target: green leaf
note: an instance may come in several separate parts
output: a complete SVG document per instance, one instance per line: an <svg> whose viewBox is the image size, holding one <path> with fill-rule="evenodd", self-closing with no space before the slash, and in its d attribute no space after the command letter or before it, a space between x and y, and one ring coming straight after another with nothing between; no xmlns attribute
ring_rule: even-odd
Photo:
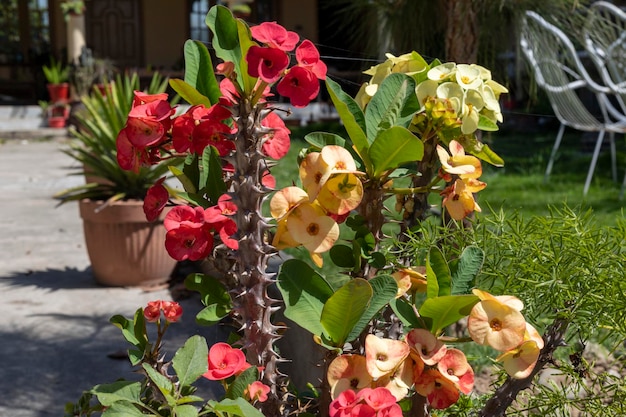
<svg viewBox="0 0 626 417"><path fill-rule="evenodd" d="M138 309L135 314L135 318L140 316L139 323L143 324L143 328L137 326L134 320L130 320L120 315L111 316L110 322L115 326L122 330L122 334L127 341L143 352L145 346L147 342L147 337L145 329L145 320L142 320L143 316L143 309Z"/></svg>
<svg viewBox="0 0 626 417"><path fill-rule="evenodd" d="M223 305L215 304L210 304L200 311L196 316L196 323L203 326L211 326L216 324L220 322L223 318L227 317L231 309Z"/></svg>
<svg viewBox="0 0 626 417"><path fill-rule="evenodd" d="M485 131L496 131L499 129L497 124L493 121L485 116L479 113L478 129Z"/></svg>
<svg viewBox="0 0 626 417"><path fill-rule="evenodd" d="M368 261L369 264L375 268L380 269L386 266L387 262L387 260L384 254L380 252L372 252Z"/></svg>
<svg viewBox="0 0 626 417"><path fill-rule="evenodd" d="M362 317L369 305L373 294L372 286L365 279L357 278L350 281L342 287L329 298L324 305L320 320L333 345L339 347L343 345L354 327Z"/></svg>
<svg viewBox="0 0 626 417"><path fill-rule="evenodd" d="M170 171L181 183L184 189L189 193L197 193L197 188L186 174L178 168L174 166L168 166Z"/></svg>
<svg viewBox="0 0 626 417"><path fill-rule="evenodd" d="M393 126L397 126L408 127L413 115L420 107L419 103L415 94L415 83L413 79L405 74L397 73L393 73L388 76L380 85L368 105L365 112L366 130L367 138L370 143L376 138L381 130L386 130Z"/></svg>
<svg viewBox="0 0 626 417"><path fill-rule="evenodd" d="M239 375L236 378L228 387L226 394L226 398L235 399L240 397L244 397L244 392L248 386L259 378L259 372L256 366L251 366Z"/></svg>
<svg viewBox="0 0 626 417"><path fill-rule="evenodd" d="M374 176L377 177L386 171L393 169L404 163L422 160L424 153L424 146L421 140L408 130L407 128L399 126L394 126L390 128L380 131L370 147L369 152L369 156L374 168Z"/></svg>
<svg viewBox="0 0 626 417"><path fill-rule="evenodd" d="M119 401L125 401L136 404L140 403L141 386L141 382L125 381L119 381L109 384L103 384L97 385L90 390L91 393L97 396L98 400L103 406L108 407Z"/></svg>
<svg viewBox="0 0 626 417"><path fill-rule="evenodd" d="M427 297L430 298L441 296L450 295L451 291L451 274L447 263L441 251L438 247L432 247L429 252L426 263L427 289Z"/></svg>
<svg viewBox="0 0 626 417"><path fill-rule="evenodd" d="M479 151L470 151L472 155L473 155L497 167L501 167L504 166L504 160L499 156L485 144L482 144Z"/></svg>
<svg viewBox="0 0 626 417"><path fill-rule="evenodd" d="M356 264L353 250L350 246L340 244L336 244L331 248L329 252L331 259L336 266L343 268L353 268Z"/></svg>
<svg viewBox="0 0 626 417"><path fill-rule="evenodd" d="M185 82L195 89L198 93L208 98L208 107L218 102L221 96L221 92L213 70L213 64L207 47L200 41L187 40L184 45L185 69L184 78ZM206 104L204 103L190 103L191 104Z"/></svg>
<svg viewBox="0 0 626 417"><path fill-rule="evenodd" d="M438 334L446 327L454 323L469 314L472 308L480 299L473 295L451 295L447 296L442 296L434 298L427 298L419 310L420 315L426 318L430 318L432 322L430 329L434 334Z"/></svg>
<svg viewBox="0 0 626 417"><path fill-rule="evenodd" d="M452 275L452 295L463 294L469 294L477 276L481 269L484 261L484 253L482 249L477 246L468 246L463 251L459 259L456 269Z"/></svg>
<svg viewBox="0 0 626 417"><path fill-rule="evenodd" d="M368 154L369 143L365 132L366 128L365 116L359 106L350 95L346 94L341 88L338 83L327 77L326 82L327 89L335 107L357 152L367 167L371 165Z"/></svg>
<svg viewBox="0 0 626 417"><path fill-rule="evenodd" d="M304 136L305 141L315 148L320 149L328 145L336 145L344 147L346 142L344 138L336 134L325 132L313 132L308 134Z"/></svg>
<svg viewBox="0 0 626 417"><path fill-rule="evenodd" d="M265 417L262 413L254 407L243 398L237 398L235 399L225 399L219 402L214 401L212 400L208 402L209 407L214 411L220 413L228 413L229 417L235 416L244 417Z"/></svg>
<svg viewBox="0 0 626 417"><path fill-rule="evenodd" d="M217 150L214 146L208 146L204 149L201 161L202 169L200 173L200 180L199 184L200 190L205 192L213 204L217 204L219 197L226 192L226 186L223 179L222 165L220 156Z"/></svg>
<svg viewBox="0 0 626 417"><path fill-rule="evenodd" d="M196 381L201 375L207 372L208 366L207 360L208 354L208 347L205 339L198 335L190 337L185 343L184 346L179 349L174 356L172 363L180 384L184 386L189 385Z"/></svg>
<svg viewBox="0 0 626 417"><path fill-rule="evenodd" d="M373 293L371 300L367 308L349 334L346 340L349 342L359 337L362 331L366 328L368 324L384 306L386 306L396 296L398 289L397 283L393 277L389 275L378 275L367 282L372 286Z"/></svg>
<svg viewBox="0 0 626 417"><path fill-rule="evenodd" d="M168 405L173 406L176 402L174 395L174 386L172 382L167 377L160 373L147 363L143 363L142 366L146 373L148 377L157 387L166 400Z"/></svg>
<svg viewBox="0 0 626 417"><path fill-rule="evenodd" d="M126 401L120 401L114 403L110 406L102 413L102 417L140 417L145 416L137 407L130 403Z"/></svg>
<svg viewBox="0 0 626 417"><path fill-rule="evenodd" d="M206 306L217 304L229 309L232 305L231 299L225 286L217 279L208 275L200 273L194 273L187 276L185 280L185 286L190 290L200 292L202 303Z"/></svg>
<svg viewBox="0 0 626 417"><path fill-rule="evenodd" d="M177 417L197 417L198 415L198 410L195 406L187 404L179 405L178 404L173 407L173 414Z"/></svg>
<svg viewBox="0 0 626 417"><path fill-rule="evenodd" d="M427 327L430 328L429 324L431 323L431 319L422 318L418 317L411 304L401 298L395 299L395 298L390 302L390 306L396 315L402 322L406 326L412 328L423 328Z"/></svg>
<svg viewBox="0 0 626 417"><path fill-rule="evenodd" d="M184 81L180 79L170 79L169 83L173 90L175 91L185 100L191 105L199 105L201 104L209 108L211 105L210 99L202 94L192 86L188 84Z"/></svg>
<svg viewBox="0 0 626 417"><path fill-rule="evenodd" d="M277 285L281 293L285 303L285 316L307 330L316 335L322 335L324 328L320 321L325 302L333 295L333 291L331 287L322 276L317 273L307 264L301 260L291 259L284 262L281 267L277 279Z"/></svg>

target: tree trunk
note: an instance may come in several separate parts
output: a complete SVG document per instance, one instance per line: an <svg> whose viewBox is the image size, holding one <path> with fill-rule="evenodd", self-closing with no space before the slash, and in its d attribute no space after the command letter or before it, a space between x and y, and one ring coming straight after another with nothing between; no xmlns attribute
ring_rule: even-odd
<svg viewBox="0 0 626 417"><path fill-rule="evenodd" d="M475 0L444 0L446 17L447 21L445 32L445 57L447 61L452 61L458 63L476 63L479 40L479 32L477 15L478 5Z"/></svg>

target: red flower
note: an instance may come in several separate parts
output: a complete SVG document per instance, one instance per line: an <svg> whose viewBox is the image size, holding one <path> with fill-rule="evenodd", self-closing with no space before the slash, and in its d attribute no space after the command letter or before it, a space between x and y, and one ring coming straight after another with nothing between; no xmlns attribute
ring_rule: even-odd
<svg viewBox="0 0 626 417"><path fill-rule="evenodd" d="M286 52L293 50L299 40L299 36L296 32L288 31L283 27L275 22L264 22L256 26L251 27L252 36L257 40L266 44L270 47L279 49Z"/></svg>
<svg viewBox="0 0 626 417"><path fill-rule="evenodd" d="M277 90L280 95L290 98L292 104L296 107L304 107L310 103L310 101L316 97L320 89L318 79L312 71L300 66L294 66L289 71L277 85Z"/></svg>
<svg viewBox="0 0 626 417"><path fill-rule="evenodd" d="M377 411L391 406L396 404L396 399L387 388L381 387L373 389L369 388L365 388L358 393L358 398L362 398L368 405Z"/></svg>
<svg viewBox="0 0 626 417"><path fill-rule="evenodd" d="M180 261L187 260L196 261L206 258L210 253L213 247L213 238L211 234L206 231L202 224L192 226L190 225L182 225L175 229L169 230L166 234L165 246L168 253L172 258Z"/></svg>
<svg viewBox="0 0 626 417"><path fill-rule="evenodd" d="M179 303L171 301L162 301L162 307L165 317L168 322L177 322L180 318L182 316L183 312L182 308Z"/></svg>
<svg viewBox="0 0 626 417"><path fill-rule="evenodd" d="M312 71L318 79L324 80L326 78L327 68L326 64L320 60L320 55L314 44L308 40L304 40L298 47L296 50L296 58L299 65Z"/></svg>
<svg viewBox="0 0 626 417"><path fill-rule="evenodd" d="M144 309L143 312L145 319L149 322L156 322L160 318L161 306L162 301L150 301Z"/></svg>
<svg viewBox="0 0 626 417"><path fill-rule="evenodd" d="M164 100L168 100L168 93L151 94L143 93L145 92L134 90L134 98L133 102L132 107L135 107L140 105L149 103L155 101Z"/></svg>
<svg viewBox="0 0 626 417"><path fill-rule="evenodd" d="M156 182L153 186L149 188L143 203L143 208L147 221L153 221L157 219L165 206L169 198L169 194L167 190L163 185L165 178L165 176Z"/></svg>
<svg viewBox="0 0 626 417"><path fill-rule="evenodd" d="M264 154L274 159L279 159L283 157L288 153L290 146L290 130L285 125L284 121L279 116L272 112L271 112L262 120L261 125L268 128L273 129L273 131L265 135L264 134L262 149Z"/></svg>
<svg viewBox="0 0 626 417"><path fill-rule="evenodd" d="M285 52L279 49L273 48L255 46L251 46L246 55L246 60L248 64L248 72L250 76L260 78L264 81L269 84L276 82L287 68L289 64L289 57Z"/></svg>
<svg viewBox="0 0 626 417"><path fill-rule="evenodd" d="M116 156L118 164L122 169L131 171L138 173L141 166L144 165L150 165L151 159L148 151L144 148L138 148L133 145L128 138L126 129L124 128L119 133L116 140Z"/></svg>
<svg viewBox="0 0 626 417"><path fill-rule="evenodd" d="M353 390L349 389L342 392L339 395L336 399L332 401L329 407L329 417L350 417L352 414L352 410L356 405L360 401Z"/></svg>
<svg viewBox="0 0 626 417"><path fill-rule="evenodd" d="M271 189L275 189L276 185L276 180L274 176L268 171L265 171L262 176L262 180L261 181L264 186Z"/></svg>
<svg viewBox="0 0 626 417"><path fill-rule="evenodd" d="M132 108L128 116L126 126L128 138L134 146L141 148L151 146L157 144L163 137L164 133L170 129L172 121L171 118L174 112L169 103L163 100L156 100Z"/></svg>
<svg viewBox="0 0 626 417"><path fill-rule="evenodd" d="M238 240L231 238L237 231L237 224L230 218L237 210L237 206L231 201L232 197L224 193L218 200L218 204L205 210L205 221L214 230L218 232L223 243L231 249L235 250L239 248Z"/></svg>
<svg viewBox="0 0 626 417"><path fill-rule="evenodd" d="M210 380L223 380L239 373L251 366L246 361L245 356L241 350L233 348L227 343L220 342L215 344L210 348L208 356L208 371L203 376Z"/></svg>
<svg viewBox="0 0 626 417"><path fill-rule="evenodd" d="M167 215L164 220L164 225L167 231L177 228L184 224L191 225L197 223L204 223L204 210L200 207L193 208L185 205L181 205L173 208Z"/></svg>
<svg viewBox="0 0 626 417"><path fill-rule="evenodd" d="M228 136L231 132L230 127L221 122L210 119L200 123L194 128L192 136L192 148L194 153L201 155L206 147L210 145L216 148L220 156L225 156L235 149L235 144Z"/></svg>

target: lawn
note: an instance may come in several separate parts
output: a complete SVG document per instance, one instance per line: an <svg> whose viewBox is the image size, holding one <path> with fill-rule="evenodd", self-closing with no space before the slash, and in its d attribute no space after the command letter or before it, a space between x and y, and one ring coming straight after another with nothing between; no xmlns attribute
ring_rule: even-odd
<svg viewBox="0 0 626 417"><path fill-rule="evenodd" d="M619 201L620 188L626 167L626 141L624 136L616 136L618 173L618 183L612 181L608 145L601 155L587 196L583 198L583 188L595 140L595 133L589 134L567 129L556 160L551 177L545 183L544 178L545 169L559 126L553 119L547 118L519 117L516 121L504 126L500 131L488 134L482 139L505 160L505 167L497 168L484 165L484 174L482 178L488 185L477 197L484 214L502 209L508 212L517 212L525 218L535 215L548 215L552 207L561 208L564 204L579 211L592 210L596 222L600 225L615 225L618 219L625 219L626 199ZM306 144L302 139L309 131L326 131L341 132L342 126L327 123L292 129L292 147L289 153L274 170L279 188L297 182L297 153Z"/></svg>

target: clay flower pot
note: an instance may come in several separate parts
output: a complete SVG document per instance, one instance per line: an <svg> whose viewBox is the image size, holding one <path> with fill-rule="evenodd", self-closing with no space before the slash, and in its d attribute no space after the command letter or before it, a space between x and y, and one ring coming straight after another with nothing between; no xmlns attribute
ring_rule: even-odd
<svg viewBox="0 0 626 417"><path fill-rule="evenodd" d="M62 117L51 117L47 119L48 127L55 128L64 128L66 124L66 118Z"/></svg>
<svg viewBox="0 0 626 417"><path fill-rule="evenodd" d="M69 97L69 83L63 83L59 84L47 84L47 87L50 98L50 102L54 103L61 102L67 102Z"/></svg>
<svg viewBox="0 0 626 417"><path fill-rule="evenodd" d="M140 286L144 287L157 286L167 282L177 262L169 256L165 248L165 229L162 222L167 210L163 212L159 220L149 223L145 218L141 201L121 201L112 203L98 212L104 201L84 200L78 202L83 224L85 240L94 276L98 283L109 286Z"/></svg>

